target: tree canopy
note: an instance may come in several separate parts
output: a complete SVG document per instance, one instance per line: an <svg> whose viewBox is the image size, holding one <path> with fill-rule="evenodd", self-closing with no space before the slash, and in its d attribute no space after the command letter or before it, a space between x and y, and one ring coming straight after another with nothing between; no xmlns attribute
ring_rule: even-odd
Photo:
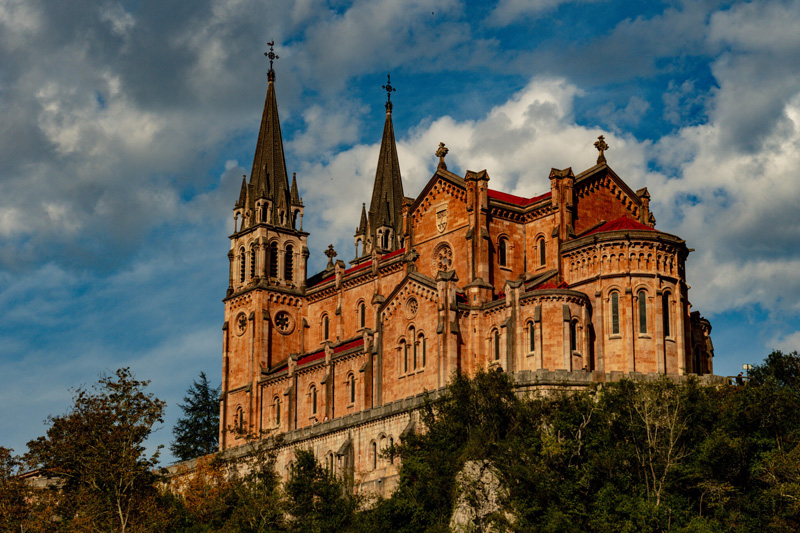
<svg viewBox="0 0 800 533"><path fill-rule="evenodd" d="M158 462L159 450L148 456L145 452L145 442L153 430L154 424L163 422L164 403L145 391L149 381L137 381L129 368L121 368L112 376L103 376L91 390L80 388L73 394L73 405L65 415L49 417L46 435L28 443L28 461L45 475L59 479L61 483L57 514L73 529L125 531L145 518L156 506L155 468Z"/></svg>

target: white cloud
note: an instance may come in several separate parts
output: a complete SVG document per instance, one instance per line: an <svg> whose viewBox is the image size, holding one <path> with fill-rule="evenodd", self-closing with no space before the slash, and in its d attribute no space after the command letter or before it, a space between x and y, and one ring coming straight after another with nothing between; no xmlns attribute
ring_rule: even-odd
<svg viewBox="0 0 800 533"><path fill-rule="evenodd" d="M774 337L772 339L768 344L771 348L780 350L786 353L797 351L800 351L800 331L794 331L794 332Z"/></svg>

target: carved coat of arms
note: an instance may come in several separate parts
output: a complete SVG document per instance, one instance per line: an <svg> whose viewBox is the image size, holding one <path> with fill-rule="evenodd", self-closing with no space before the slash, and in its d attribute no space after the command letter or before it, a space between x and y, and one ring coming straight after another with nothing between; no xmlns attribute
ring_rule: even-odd
<svg viewBox="0 0 800 533"><path fill-rule="evenodd" d="M442 207L437 209L436 214L436 225L437 229L440 233L444 232L447 226L448 217L447 206Z"/></svg>

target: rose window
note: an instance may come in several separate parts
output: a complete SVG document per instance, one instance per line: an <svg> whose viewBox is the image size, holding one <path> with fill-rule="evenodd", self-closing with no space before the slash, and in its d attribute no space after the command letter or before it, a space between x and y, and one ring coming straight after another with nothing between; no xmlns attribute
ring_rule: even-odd
<svg viewBox="0 0 800 533"><path fill-rule="evenodd" d="M449 245L444 244L437 247L434 255L435 267L437 271L448 271L453 269L453 252Z"/></svg>
<svg viewBox="0 0 800 533"><path fill-rule="evenodd" d="M293 329L294 324L291 316L288 312L284 311L279 311L274 318L274 323L276 328L280 333L285 334L290 333Z"/></svg>

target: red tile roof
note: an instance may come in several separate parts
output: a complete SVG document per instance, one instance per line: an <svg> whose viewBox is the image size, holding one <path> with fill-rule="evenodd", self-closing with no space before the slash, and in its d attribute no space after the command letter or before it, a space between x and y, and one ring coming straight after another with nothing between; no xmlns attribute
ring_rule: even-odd
<svg viewBox="0 0 800 533"><path fill-rule="evenodd" d="M325 357L325 353L324 348L313 353L302 356L297 362L297 366L304 365L316 361ZM364 342L363 336L334 348L334 354L344 352L357 347L363 346Z"/></svg>
<svg viewBox="0 0 800 533"><path fill-rule="evenodd" d="M624 230L656 231L656 230L646 225L624 216L606 223L585 234L588 235L604 232Z"/></svg>
<svg viewBox="0 0 800 533"><path fill-rule="evenodd" d="M323 349L318 351L304 356L300 358L297 362L297 366L303 365L317 360L322 358L326 355Z"/></svg>
<svg viewBox="0 0 800 533"><path fill-rule="evenodd" d="M338 353L346 351L356 347L363 346L364 342L363 336L352 341L334 348L334 353Z"/></svg>
<svg viewBox="0 0 800 533"><path fill-rule="evenodd" d="M394 257L401 254L405 252L405 248L401 248L401 249L391 252L385 255L383 255L381 259L384 260Z"/></svg>
<svg viewBox="0 0 800 533"><path fill-rule="evenodd" d="M491 198L508 203L524 207L531 205L539 201L550 197L552 193L550 192L537 196L529 198L525 198L514 195L491 189L488 189L488 196Z"/></svg>
<svg viewBox="0 0 800 533"><path fill-rule="evenodd" d="M368 261L366 262L361 264L350 268L346 270L345 269L344 275L346 275L366 267L370 266L372 263L372 261Z"/></svg>

